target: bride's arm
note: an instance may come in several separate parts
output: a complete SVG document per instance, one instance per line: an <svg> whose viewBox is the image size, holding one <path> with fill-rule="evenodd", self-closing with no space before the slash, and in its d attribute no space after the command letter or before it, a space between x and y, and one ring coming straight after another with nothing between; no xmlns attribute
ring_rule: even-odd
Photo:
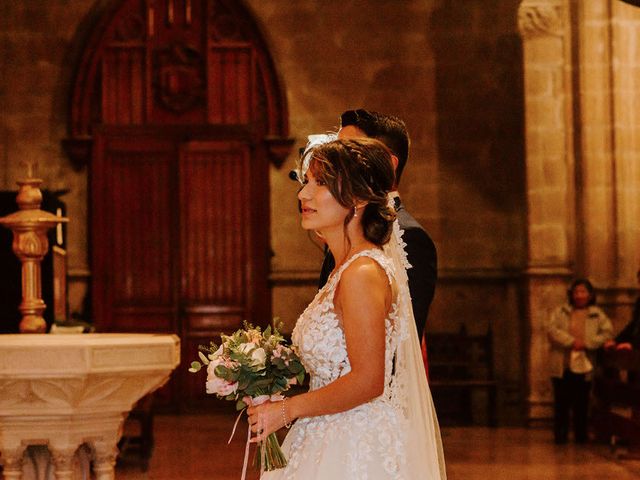
<svg viewBox="0 0 640 480"><path fill-rule="evenodd" d="M248 408L249 420L253 431L264 430L257 440L284 426L282 407L284 406L287 420L291 421L297 418L336 413L348 410L375 398L383 393L385 378L385 319L391 303L391 290L387 275L378 264L372 260L365 257L356 260L342 274L335 299L335 307L341 314L351 371L328 385L322 388L292 397L283 405L278 402Z"/></svg>

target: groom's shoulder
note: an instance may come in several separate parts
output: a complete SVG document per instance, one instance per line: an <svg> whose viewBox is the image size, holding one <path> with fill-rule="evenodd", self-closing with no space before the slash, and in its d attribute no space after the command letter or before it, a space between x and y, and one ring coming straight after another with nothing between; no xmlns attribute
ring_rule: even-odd
<svg viewBox="0 0 640 480"><path fill-rule="evenodd" d="M431 246L435 244L426 230L407 210L403 208L397 212L398 223L400 228L404 231L403 237L405 241L410 240L422 243L428 244Z"/></svg>

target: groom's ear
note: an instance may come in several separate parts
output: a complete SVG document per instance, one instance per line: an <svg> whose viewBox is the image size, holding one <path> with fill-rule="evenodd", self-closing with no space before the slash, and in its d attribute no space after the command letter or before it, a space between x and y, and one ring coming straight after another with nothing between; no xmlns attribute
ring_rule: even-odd
<svg viewBox="0 0 640 480"><path fill-rule="evenodd" d="M391 154L391 161L394 172L395 173L397 169L399 162L399 160L397 156L393 154Z"/></svg>

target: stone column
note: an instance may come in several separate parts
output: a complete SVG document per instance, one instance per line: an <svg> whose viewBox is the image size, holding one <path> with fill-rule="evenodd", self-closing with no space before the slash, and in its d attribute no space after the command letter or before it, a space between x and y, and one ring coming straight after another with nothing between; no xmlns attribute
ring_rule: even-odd
<svg viewBox="0 0 640 480"><path fill-rule="evenodd" d="M56 448L51 446L53 461L55 468L55 480L73 480L73 464L75 452L76 449L72 447L64 448Z"/></svg>
<svg viewBox="0 0 640 480"><path fill-rule="evenodd" d="M117 453L117 448L114 442L108 441L96 441L92 444L94 451L94 466L93 470L97 480L115 480L115 473L114 469Z"/></svg>
<svg viewBox="0 0 640 480"><path fill-rule="evenodd" d="M600 291L599 304L606 309L619 330L628 321L635 294L635 272L640 266L640 222L640 205L638 201L640 194L640 116L638 107L640 100L639 60L637 52L637 33L640 29L640 10L624 3L604 0L575 3L577 32L574 43L577 62L576 87L579 91L577 132L579 161L577 170L578 188L578 199L577 271L591 278Z"/></svg>
<svg viewBox="0 0 640 480"><path fill-rule="evenodd" d="M579 106L580 159L577 177L580 185L578 198L579 216L577 237L578 251L578 271L592 280L597 287L604 287L612 284L617 276L616 250L615 205L614 198L615 166L613 154L611 76L609 0L592 0L576 3L578 31L577 35Z"/></svg>
<svg viewBox="0 0 640 480"><path fill-rule="evenodd" d="M21 480L23 471L23 456L25 447L21 446L17 446L14 448L4 448L0 453L0 461L3 467L3 480Z"/></svg>
<svg viewBox="0 0 640 480"><path fill-rule="evenodd" d="M611 67L613 95L613 144L615 159L615 198L617 262L618 284L636 287L635 274L640 266L640 107L640 29L640 8L618 1L611 3L612 42L611 49L612 63Z"/></svg>
<svg viewBox="0 0 640 480"><path fill-rule="evenodd" d="M532 420L551 417L551 391L550 378L545 368L548 349L545 325L551 311L565 299L565 291L574 255L575 196L572 120L570 54L568 6L564 0L523 0L518 10L518 22L524 49L526 152L528 223L528 264L525 273L525 297L529 335L528 370L528 418Z"/></svg>

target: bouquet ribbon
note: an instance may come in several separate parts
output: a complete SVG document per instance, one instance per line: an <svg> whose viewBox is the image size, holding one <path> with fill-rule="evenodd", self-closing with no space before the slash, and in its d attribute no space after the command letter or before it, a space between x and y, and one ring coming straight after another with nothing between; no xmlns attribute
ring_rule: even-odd
<svg viewBox="0 0 640 480"><path fill-rule="evenodd" d="M243 400L247 405L256 406L266 402L267 400L274 401L280 401L284 399L283 395L276 394L272 395L261 395L253 398L249 397L244 397ZM251 432L251 425L248 426L247 438L245 446L245 450L241 480L246 480L246 476L250 446ZM246 408L245 406L239 413L234 424L231 434L228 441L229 445L234 436L240 419ZM264 465L261 463L261 468L260 477L264 472Z"/></svg>

